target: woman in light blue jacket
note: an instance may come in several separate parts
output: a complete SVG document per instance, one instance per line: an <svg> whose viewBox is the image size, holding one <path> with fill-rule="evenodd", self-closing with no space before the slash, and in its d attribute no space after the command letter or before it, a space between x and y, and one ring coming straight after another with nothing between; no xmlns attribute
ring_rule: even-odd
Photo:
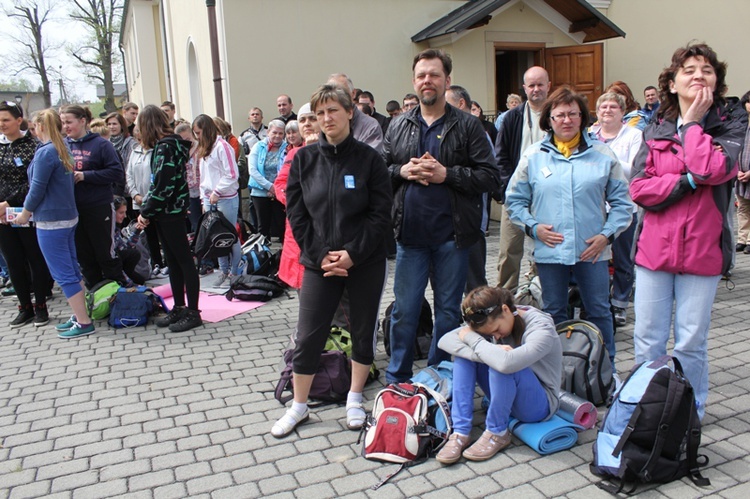
<svg viewBox="0 0 750 499"><path fill-rule="evenodd" d="M256 211L260 233L267 237L278 236L283 244L285 215L284 206L277 200L273 184L283 164L287 150L287 143L284 139L285 133L285 124L279 120L272 120L268 126L268 136L254 145L248 158L248 164L250 177L249 184L253 205Z"/></svg>
<svg viewBox="0 0 750 499"><path fill-rule="evenodd" d="M549 133L544 140L529 147L524 153L506 191L506 204L511 220L535 239L535 259L541 283L545 311L552 316L556 324L567 319L568 288L573 276L578 284L588 319L600 329L613 366L615 353L613 324L609 301L609 282L608 261L611 256L610 243L630 225L632 205L628 193L628 184L619 161L607 146L590 138L585 130L590 118L583 98L565 86L553 92L543 108L540 118L540 127Z"/></svg>

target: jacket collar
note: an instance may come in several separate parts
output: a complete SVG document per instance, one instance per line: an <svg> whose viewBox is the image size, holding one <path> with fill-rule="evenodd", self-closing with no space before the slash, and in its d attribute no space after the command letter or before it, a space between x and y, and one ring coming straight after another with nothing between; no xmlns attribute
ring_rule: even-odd
<svg viewBox="0 0 750 499"><path fill-rule="evenodd" d="M575 153L570 157L572 158L579 154L584 152L591 147L594 140L585 129L581 133L581 139L578 147ZM548 132L542 142L542 149L547 150L552 153L562 155L562 154L555 145L552 138L554 133Z"/></svg>
<svg viewBox="0 0 750 499"><path fill-rule="evenodd" d="M445 117L444 125L447 130L448 125L458 120L458 113L462 112L450 105L446 102L445 106L445 110L444 119ZM418 106L411 110L407 113L406 118L414 124L414 125L419 126L419 117L421 114L421 108L422 107Z"/></svg>
<svg viewBox="0 0 750 499"><path fill-rule="evenodd" d="M356 142L351 131L344 141L337 145L330 144L323 133L320 134L320 138L318 145L322 153L327 156L341 156L350 153L355 147Z"/></svg>
<svg viewBox="0 0 750 499"><path fill-rule="evenodd" d="M707 114L702 121L704 130L707 131L720 127L726 119L728 112L728 106L732 106L733 100L726 103L715 103L709 110ZM676 120L669 120L662 118L654 122L650 135L643 137L647 140L669 140L673 141L677 131L677 125Z"/></svg>

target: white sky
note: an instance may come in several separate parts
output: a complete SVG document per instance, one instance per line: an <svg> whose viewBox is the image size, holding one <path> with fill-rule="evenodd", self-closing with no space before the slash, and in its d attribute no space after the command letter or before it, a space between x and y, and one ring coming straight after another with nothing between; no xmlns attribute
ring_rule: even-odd
<svg viewBox="0 0 750 499"><path fill-rule="evenodd" d="M56 69L62 66L62 70L65 87L69 97L73 94L85 101L96 101L96 83L88 80L63 47L53 52L53 57L48 59L47 67ZM66 14L67 2L56 0L51 0L55 5L54 18L44 25L43 34L53 45L70 44L84 35L84 30L80 25L71 21ZM14 47L6 35L11 32L16 19L6 16L5 8L14 4L14 0L0 0L0 46L0 60L5 60L8 54L14 52ZM32 73L27 73L16 76L7 68L0 64L0 81L5 82L12 78L23 78L32 82L35 87L41 84L39 78ZM56 77L50 77L54 80L51 82L52 102L57 102L59 98L59 85ZM115 43L119 42L119 33L115 38Z"/></svg>

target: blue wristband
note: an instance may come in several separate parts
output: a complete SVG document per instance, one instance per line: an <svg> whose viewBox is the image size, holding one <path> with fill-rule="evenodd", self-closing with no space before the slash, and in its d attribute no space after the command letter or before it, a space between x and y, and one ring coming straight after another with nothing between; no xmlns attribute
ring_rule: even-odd
<svg viewBox="0 0 750 499"><path fill-rule="evenodd" d="M697 186L691 173L689 171L687 174L687 178L693 190L697 189Z"/></svg>
<svg viewBox="0 0 750 499"><path fill-rule="evenodd" d="M533 237L534 239L538 239L537 234L537 230L538 224L532 228Z"/></svg>

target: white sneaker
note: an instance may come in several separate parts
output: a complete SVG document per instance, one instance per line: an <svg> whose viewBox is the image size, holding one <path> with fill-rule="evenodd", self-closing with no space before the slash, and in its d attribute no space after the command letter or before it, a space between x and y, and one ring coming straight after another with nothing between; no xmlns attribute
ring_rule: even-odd
<svg viewBox="0 0 750 499"><path fill-rule="evenodd" d="M230 274L222 272L217 273L219 274L217 279L214 284L214 287L218 288L229 287L229 275Z"/></svg>

